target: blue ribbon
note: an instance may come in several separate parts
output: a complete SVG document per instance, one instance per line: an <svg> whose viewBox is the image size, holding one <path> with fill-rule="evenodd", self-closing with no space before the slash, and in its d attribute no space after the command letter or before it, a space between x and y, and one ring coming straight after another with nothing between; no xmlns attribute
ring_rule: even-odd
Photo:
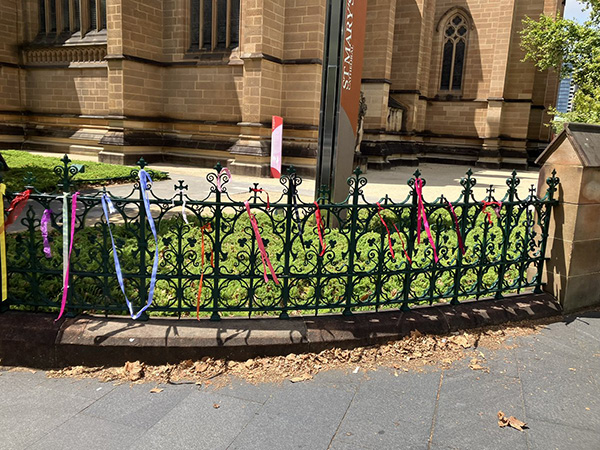
<svg viewBox="0 0 600 450"><path fill-rule="evenodd" d="M125 289L122 271L109 221L109 212L114 213L115 209L109 196L105 193L102 197L102 206L110 234L117 278L121 289L123 293L133 321L137 319L152 305L155 287L157 279L158 264L159 260L158 239L155 225L150 208L150 202L146 192L148 184L153 183L148 173L143 169L139 171L140 184L140 188L148 221L155 240L155 255L151 277L147 304L141 310L136 313L133 312L133 306L125 293Z"/></svg>

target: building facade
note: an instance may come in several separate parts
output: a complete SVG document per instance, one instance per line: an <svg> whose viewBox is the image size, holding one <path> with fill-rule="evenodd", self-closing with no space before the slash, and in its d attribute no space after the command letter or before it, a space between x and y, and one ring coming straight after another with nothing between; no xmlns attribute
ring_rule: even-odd
<svg viewBox="0 0 600 450"><path fill-rule="evenodd" d="M60 152L97 154L101 161L130 164L143 155L149 161L162 160L208 166L221 160L235 172L268 175L271 116L284 117L284 165L293 164L306 174L314 174L316 164L326 0L2 0L0 6L0 147L38 149ZM554 73L539 72L529 63L523 63L518 34L523 17L556 12L562 8L562 0L368 0L366 47L362 86L367 105L361 149L372 168L387 168L397 164L416 164L420 161L450 161L495 166L525 166L549 140L547 108L555 103L559 80Z"/></svg>

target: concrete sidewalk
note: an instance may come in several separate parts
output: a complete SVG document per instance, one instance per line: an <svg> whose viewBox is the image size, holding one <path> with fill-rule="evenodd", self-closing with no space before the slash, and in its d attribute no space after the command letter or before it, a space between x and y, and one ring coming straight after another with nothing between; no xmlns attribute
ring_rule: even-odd
<svg viewBox="0 0 600 450"><path fill-rule="evenodd" d="M429 449L600 449L600 311L591 311L568 317L549 326L539 334L517 338L513 348L494 351L483 349L491 373L468 369L468 360L457 362L448 370L432 369L423 373L401 372L397 376L387 368L367 373L324 372L304 383L263 384L255 386L236 381L221 389L184 385L166 385L162 393L150 394L151 385L114 385L90 380L47 379L43 372L2 372L0 378L0 449L184 449ZM529 429L524 432L497 426L497 413L501 410L528 423Z"/></svg>
<svg viewBox="0 0 600 450"><path fill-rule="evenodd" d="M471 166L422 163L418 168L427 183L423 193L427 201L434 201L438 196L443 194L451 201L458 199L463 189L459 182ZM210 185L206 180L206 175L213 170L209 169L162 163L149 165L149 168L169 172L171 180L156 182L153 190L155 195L164 198L171 198L175 193L173 187L179 179L184 180L189 187L188 194L191 198L198 199L204 198L209 193ZM410 190L407 183L417 169L416 167L397 167L387 171L370 171L365 175L369 183L364 189L364 195L369 202L376 202L388 194L396 202L402 202L409 194ZM248 188L257 182L270 194L272 202L276 200L282 192L282 187L278 179L234 175L228 185L228 191L235 200L247 199L249 195ZM477 168L472 168L474 177L477 181L474 193L476 200L482 200L491 184L496 188L495 195L499 201L507 191L506 180L513 171ZM518 189L519 194L523 199L528 195L531 185L537 186L538 173L537 169L517 172L521 182ZM304 178L298 191L305 202L312 202L315 186L315 179ZM110 193L121 196L130 194L131 184L109 187ZM69 155L72 160L97 161L96 157L81 155ZM38 152L30 152L44 156L58 157L56 153Z"/></svg>

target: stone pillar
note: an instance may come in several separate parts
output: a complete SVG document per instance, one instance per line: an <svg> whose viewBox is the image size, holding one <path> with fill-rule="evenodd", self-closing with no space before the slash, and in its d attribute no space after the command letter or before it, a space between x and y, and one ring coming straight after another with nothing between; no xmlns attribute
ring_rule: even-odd
<svg viewBox="0 0 600 450"><path fill-rule="evenodd" d="M560 203L554 209L550 224L547 252L548 260L545 273L547 281L545 290L555 296L567 312L586 307L600 304L600 223L598 219L600 215L600 126L581 124L568 124L565 129L549 146L536 162L543 164L540 174L538 190L545 193L546 185L545 181L555 169L561 181L556 196Z"/></svg>
<svg viewBox="0 0 600 450"><path fill-rule="evenodd" d="M241 58L244 62L243 81L243 98L241 132L238 140L229 153L235 157L227 162L233 173L266 177L270 174L270 124L273 115L281 115L281 101L285 6L282 2L274 0L250 0L242 4Z"/></svg>

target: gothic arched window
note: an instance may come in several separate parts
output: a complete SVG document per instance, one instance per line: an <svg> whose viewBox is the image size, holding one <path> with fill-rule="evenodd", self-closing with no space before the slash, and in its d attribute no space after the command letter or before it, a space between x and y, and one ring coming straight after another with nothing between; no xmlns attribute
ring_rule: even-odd
<svg viewBox="0 0 600 450"><path fill-rule="evenodd" d="M443 39L442 62L440 89L444 91L460 91L462 88L465 59L469 28L468 22L462 14L453 14L446 23L443 29Z"/></svg>
<svg viewBox="0 0 600 450"><path fill-rule="evenodd" d="M211 51L217 49L225 49L232 48L238 45L239 41L240 0L191 0L191 38L190 40L191 48L197 50L206 50Z"/></svg>

